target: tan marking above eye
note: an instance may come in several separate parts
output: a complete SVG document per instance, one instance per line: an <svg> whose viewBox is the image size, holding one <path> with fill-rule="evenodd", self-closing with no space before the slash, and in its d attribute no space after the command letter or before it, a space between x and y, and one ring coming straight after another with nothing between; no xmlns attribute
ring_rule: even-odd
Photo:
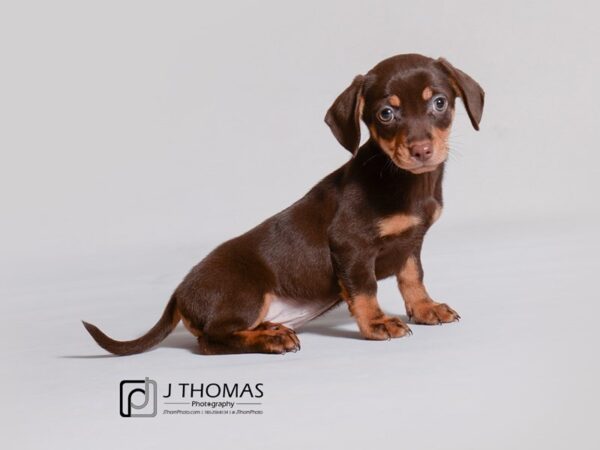
<svg viewBox="0 0 600 450"><path fill-rule="evenodd" d="M427 87L423 90L422 95L423 100L429 100L433 96L433 92L431 88L429 87Z"/></svg>
<svg viewBox="0 0 600 450"><path fill-rule="evenodd" d="M397 215L390 216L379 221L378 226L379 232L379 236L382 237L395 235L399 235L410 228L415 226L421 223L421 218L417 216L406 214L395 214Z"/></svg>
<svg viewBox="0 0 600 450"><path fill-rule="evenodd" d="M400 107L401 103L401 101L399 97L395 95L392 95L388 100L389 104L394 107Z"/></svg>

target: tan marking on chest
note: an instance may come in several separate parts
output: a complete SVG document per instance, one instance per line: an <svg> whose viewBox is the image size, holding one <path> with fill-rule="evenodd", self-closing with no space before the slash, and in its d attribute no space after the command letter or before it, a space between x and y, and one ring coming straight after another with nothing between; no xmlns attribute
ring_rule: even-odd
<svg viewBox="0 0 600 450"><path fill-rule="evenodd" d="M398 235L411 228L421 223L421 218L417 216L406 214L397 214L380 220L378 224L379 236L382 237L394 235Z"/></svg>

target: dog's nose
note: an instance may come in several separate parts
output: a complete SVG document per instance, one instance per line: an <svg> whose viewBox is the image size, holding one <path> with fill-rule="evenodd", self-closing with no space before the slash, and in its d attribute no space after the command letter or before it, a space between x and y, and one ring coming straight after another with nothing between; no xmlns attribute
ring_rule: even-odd
<svg viewBox="0 0 600 450"><path fill-rule="evenodd" d="M433 145L431 141L421 141L413 143L409 146L410 155L419 161L424 162L430 159L433 154Z"/></svg>

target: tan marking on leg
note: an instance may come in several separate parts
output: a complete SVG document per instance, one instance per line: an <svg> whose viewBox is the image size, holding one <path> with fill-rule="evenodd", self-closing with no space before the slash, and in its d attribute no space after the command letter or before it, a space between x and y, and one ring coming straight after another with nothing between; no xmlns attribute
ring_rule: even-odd
<svg viewBox="0 0 600 450"><path fill-rule="evenodd" d="M429 87L427 87L423 90L422 95L423 100L427 101L428 100L433 96L433 92L431 88Z"/></svg>
<svg viewBox="0 0 600 450"><path fill-rule="evenodd" d="M397 214L380 220L378 224L379 236L382 237L394 235L398 235L411 228L421 223L421 218L417 216L406 214Z"/></svg>
<svg viewBox="0 0 600 450"><path fill-rule="evenodd" d="M389 97L388 101L390 105L397 108L400 107L401 103L401 101L399 97L395 95L393 95Z"/></svg>
<svg viewBox="0 0 600 450"><path fill-rule="evenodd" d="M446 304L434 302L430 297L422 283L420 273L416 259L413 257L409 257L397 277L400 290L405 302L406 310L408 315L415 323L432 325L435 324L453 322L461 317Z"/></svg>
<svg viewBox="0 0 600 450"><path fill-rule="evenodd" d="M376 340L385 340L404 336L411 333L411 329L398 318L385 315L380 308L376 297L372 295L361 294L347 300L348 305L350 312L357 322L361 335L367 339Z"/></svg>
<svg viewBox="0 0 600 450"><path fill-rule="evenodd" d="M264 320L269 310L269 308L274 297L272 293L266 293L263 298L263 304L255 321L249 328L249 330L256 328L259 324L263 323Z"/></svg>
<svg viewBox="0 0 600 450"><path fill-rule="evenodd" d="M348 301L350 300L350 296L347 290L343 284L341 280L338 280L338 284L340 288L340 296L343 300Z"/></svg>
<svg viewBox="0 0 600 450"><path fill-rule="evenodd" d="M198 337L198 341L200 353L209 355L220 354L263 353L270 353L281 354L292 351L293 352L300 350L300 342L294 331L282 324L270 322L262 322L256 328L236 331L226 336L221 336L216 339L206 334Z"/></svg>
<svg viewBox="0 0 600 450"><path fill-rule="evenodd" d="M350 299L348 303L350 312L355 318L361 331L368 329L368 325L372 320L383 317L383 313L379 306L375 296L362 294Z"/></svg>
<svg viewBox="0 0 600 450"><path fill-rule="evenodd" d="M409 305L414 303L420 300L430 298L421 280L418 265L414 257L409 257L397 277L399 288L407 306L407 310L409 309Z"/></svg>
<svg viewBox="0 0 600 450"><path fill-rule="evenodd" d="M262 322L254 329L244 330L233 333L234 335L241 339L241 345L246 348L255 352L268 353L283 353L300 350L300 343L298 337L292 329L288 328L281 324L268 322Z"/></svg>

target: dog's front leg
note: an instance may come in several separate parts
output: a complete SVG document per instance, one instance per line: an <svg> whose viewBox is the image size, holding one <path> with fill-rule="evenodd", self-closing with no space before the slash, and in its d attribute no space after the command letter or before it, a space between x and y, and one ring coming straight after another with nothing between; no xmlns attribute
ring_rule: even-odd
<svg viewBox="0 0 600 450"><path fill-rule="evenodd" d="M397 275L398 285L404 300L407 314L412 321L419 324L426 324L430 325L453 322L460 319L460 316L451 308L446 304L433 301L427 292L423 283L423 271L420 259L420 247L408 257L403 267Z"/></svg>
<svg viewBox="0 0 600 450"><path fill-rule="evenodd" d="M367 255L357 249L347 248L342 249L338 248L337 252L332 255L335 264L342 297L347 303L351 314L356 320L361 334L365 339L380 340L385 340L404 336L411 333L410 329L403 321L398 318L385 315L379 305L377 298L377 282L375 274L375 257Z"/></svg>

